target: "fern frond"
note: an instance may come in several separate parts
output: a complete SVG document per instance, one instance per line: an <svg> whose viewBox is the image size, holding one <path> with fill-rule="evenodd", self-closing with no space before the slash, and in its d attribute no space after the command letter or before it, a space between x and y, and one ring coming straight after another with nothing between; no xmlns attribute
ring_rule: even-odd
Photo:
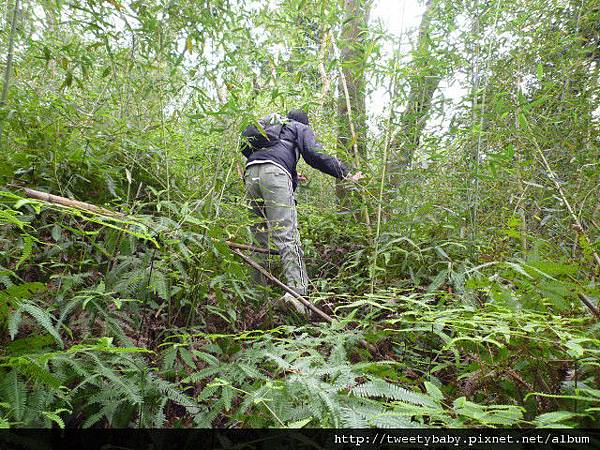
<svg viewBox="0 0 600 450"><path fill-rule="evenodd" d="M16 268L18 269L22 263L29 259L32 253L34 238L28 234L22 235L23 242L23 246L21 255L18 260L16 264Z"/></svg>
<svg viewBox="0 0 600 450"><path fill-rule="evenodd" d="M17 371L13 369L6 375L5 375L0 383L0 388L1 402L10 404L10 412L15 421L20 421L22 420L26 410L27 396L27 389L25 384L18 379Z"/></svg>
<svg viewBox="0 0 600 450"><path fill-rule="evenodd" d="M157 387L161 394L170 400L183 406L190 408L195 408L198 406L191 398L186 395L181 393L174 385L167 381L154 376L155 375L148 375L148 379L153 385Z"/></svg>
<svg viewBox="0 0 600 450"><path fill-rule="evenodd" d="M369 427L368 421L360 414L351 407L341 408L341 426L348 428L365 428Z"/></svg>
<svg viewBox="0 0 600 450"><path fill-rule="evenodd" d="M290 367L290 363L286 361L280 356L271 352L263 352L263 356L267 359L272 361L276 363L277 367L283 370L288 370Z"/></svg>
<svg viewBox="0 0 600 450"><path fill-rule="evenodd" d="M52 316L35 305L31 303L27 302L22 302L19 307L22 311L26 312L34 318L38 324L44 328L56 341L62 348L64 345L59 333L54 327L52 323Z"/></svg>
<svg viewBox="0 0 600 450"><path fill-rule="evenodd" d="M219 373L223 369L218 366L216 367L208 367L194 373L187 377L182 380L183 383L196 383L208 377Z"/></svg>
<svg viewBox="0 0 600 450"><path fill-rule="evenodd" d="M392 400L400 401L423 406L431 406L435 407L435 402L428 396L421 393L413 392L383 380L378 379L364 383L353 388L352 391L355 395L362 397L377 397Z"/></svg>
<svg viewBox="0 0 600 450"><path fill-rule="evenodd" d="M397 415L393 413L388 413L375 417L372 421L373 425L378 428L414 428L423 427L423 425L412 421L408 418L401 415Z"/></svg>
<svg viewBox="0 0 600 450"><path fill-rule="evenodd" d="M18 332L18 329L22 321L22 317L21 310L17 308L13 313L9 315L8 320L8 325L7 325L10 338L14 340Z"/></svg>

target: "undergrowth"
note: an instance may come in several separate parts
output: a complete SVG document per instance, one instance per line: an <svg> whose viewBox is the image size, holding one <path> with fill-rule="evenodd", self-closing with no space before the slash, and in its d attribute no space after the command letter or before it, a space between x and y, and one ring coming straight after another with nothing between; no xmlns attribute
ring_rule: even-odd
<svg viewBox="0 0 600 450"><path fill-rule="evenodd" d="M0 323L5 331L0 364L0 418L3 427L97 426L190 427L451 427L598 426L600 327L577 303L577 292L598 296L598 288L579 277L580 266L564 260L544 259L548 243L540 243L530 254L479 264L464 256L464 242L415 240L390 233L382 235L375 265L369 245L358 246L360 230L345 230L358 235L324 244L336 232L337 222L332 218L330 232L309 217L302 233L321 226L320 236L306 243L310 270L322 279L311 300L337 318L333 323L293 324L277 316L266 303L276 292L258 292L252 288L247 271L221 241L231 237L229 228L195 218L185 209L172 212L170 216L151 214L112 219L23 198L4 191L0 211L3 256L1 262ZM382 263L389 270L373 284L368 282ZM395 268L405 276L392 280L389 273ZM310 257L318 253L326 255L318 264Z"/></svg>

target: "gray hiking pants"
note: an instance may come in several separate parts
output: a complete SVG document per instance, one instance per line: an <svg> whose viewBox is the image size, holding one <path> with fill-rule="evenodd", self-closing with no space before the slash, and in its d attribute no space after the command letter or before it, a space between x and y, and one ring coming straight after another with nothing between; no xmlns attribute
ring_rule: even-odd
<svg viewBox="0 0 600 450"><path fill-rule="evenodd" d="M244 176L247 195L253 212L259 217L259 222L252 226L252 231L257 242L262 247L270 248L271 243L279 250L284 273L287 285L301 295L306 295L308 282L297 224L297 215L291 179L287 172L275 164L267 163L261 163L248 166ZM266 258L262 257L261 262L263 266ZM263 279L257 278L263 283Z"/></svg>

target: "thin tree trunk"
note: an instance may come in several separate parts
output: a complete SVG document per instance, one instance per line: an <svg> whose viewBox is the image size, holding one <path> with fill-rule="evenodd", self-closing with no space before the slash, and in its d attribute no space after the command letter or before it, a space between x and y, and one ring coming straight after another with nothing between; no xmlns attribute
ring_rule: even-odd
<svg viewBox="0 0 600 450"><path fill-rule="evenodd" d="M354 167L359 169L360 165L360 160L358 144L358 136L354 125L352 111L352 100L349 92L348 83L343 70L340 70L340 82L342 86L343 96L346 106L346 111L348 127L350 132L352 145L352 152ZM361 191L361 207L365 223L370 233L371 233L371 229L370 218L367 205L366 198L364 191ZM338 180L336 191L339 199L340 197L342 207L345 206L343 201L347 194L346 187L341 180ZM332 36L332 44L338 58L339 60L339 49L338 49L334 39Z"/></svg>
<svg viewBox="0 0 600 450"><path fill-rule="evenodd" d="M330 31L324 31L323 36L319 51L319 61L318 68L321 79L322 86L321 93L319 101L319 107L320 111L322 111L326 101L330 88L331 84L331 80L327 73L326 66L326 62L328 54L328 45L331 39L330 35Z"/></svg>
<svg viewBox="0 0 600 450"><path fill-rule="evenodd" d="M14 43L16 31L16 27L19 5L19 0L15 0L11 22L11 26L8 45L7 59L4 76L2 93L0 99L0 109L5 106L8 95L12 66L14 47ZM0 122L0 148L2 148L2 143L4 123L4 118L2 118Z"/></svg>
<svg viewBox="0 0 600 450"><path fill-rule="evenodd" d="M366 157L366 133L367 129L366 114L366 80L365 75L367 54L365 49L369 12L368 2L364 0L344 0L344 8L347 19L344 23L340 37L340 50L332 36L332 45L340 65L339 69L338 98L337 102L338 114L338 146L341 154L348 155L354 170L360 170L361 159ZM336 193L342 209L349 209L349 193L347 185L342 181L338 180L336 184ZM364 222L371 233L370 219L365 196L363 191L361 197L361 206ZM361 215L357 213L355 217L358 221Z"/></svg>
<svg viewBox="0 0 600 450"><path fill-rule="evenodd" d="M338 119L338 145L340 155L348 155L354 169L358 171L360 159L366 157L366 96L365 92L366 82L365 78L366 58L363 33L367 26L369 11L364 0L344 0L344 4L347 20L344 25L340 37L340 50L332 39L332 41L340 66L340 73L338 87L337 115ZM347 207L348 190L343 182L337 182L336 187L336 192L342 207Z"/></svg>
<svg viewBox="0 0 600 450"><path fill-rule="evenodd" d="M365 40L362 33L366 30L369 12L364 0L344 0L345 9L348 19L343 28L340 37L340 55L341 73L340 80L343 85L339 87L338 106L338 115L339 123L338 136L340 147L344 149L349 153L356 153L363 158L366 154L365 136L366 128L366 97L365 92L366 82L365 78L366 60L366 55L364 46Z"/></svg>

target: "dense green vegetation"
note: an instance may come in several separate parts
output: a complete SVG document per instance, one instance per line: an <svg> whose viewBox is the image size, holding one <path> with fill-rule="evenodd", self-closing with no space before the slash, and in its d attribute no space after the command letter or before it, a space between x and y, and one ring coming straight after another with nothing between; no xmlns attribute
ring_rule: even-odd
<svg viewBox="0 0 600 450"><path fill-rule="evenodd" d="M374 6L359 0L296 0L257 2L246 0L10 1L0 4L2 80L0 124L0 427L363 427L600 426L600 326L594 313L600 293L600 88L600 5L597 0L427 1L419 27L392 35L368 13ZM310 300L335 318L334 323L308 322L278 312L272 307L283 292L254 286L250 271L224 242L250 243L250 215L244 199L240 132L271 110L283 113L294 107L306 108L324 148L368 175L356 185L338 182L299 163L308 180L297 191L300 227L311 284ZM22 186L84 201L121 213L111 216L26 198ZM372 112L372 103L384 103L383 112Z"/></svg>

